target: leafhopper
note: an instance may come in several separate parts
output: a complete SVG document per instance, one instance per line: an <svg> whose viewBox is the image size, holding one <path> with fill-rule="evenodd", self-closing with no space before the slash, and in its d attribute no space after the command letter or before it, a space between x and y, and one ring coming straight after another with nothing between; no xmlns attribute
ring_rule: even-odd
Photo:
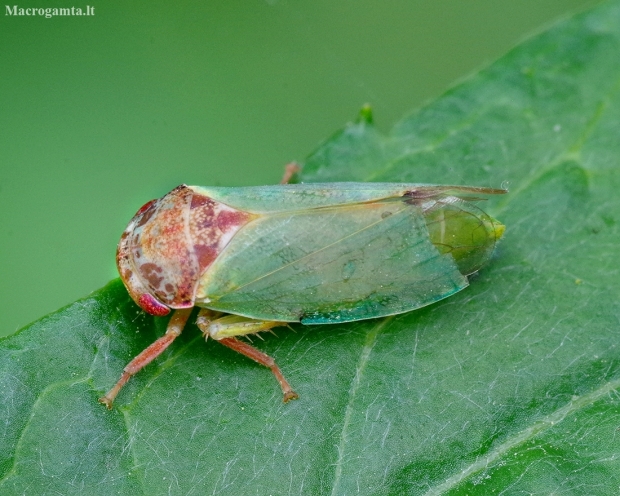
<svg viewBox="0 0 620 496"><path fill-rule="evenodd" d="M145 312L162 317L174 309L165 334L128 363L116 385L98 401L111 408L116 395L129 378L161 354L181 333L194 306L200 307L196 324L205 335L271 369L282 389L284 402L298 397L273 359L237 337L292 324L332 324L382 317L411 311L448 297L468 286L468 277L489 260L505 227L474 204L488 195L505 194L506 190L477 187L398 183L344 183L288 184L254 187L205 187L181 185L160 199L152 200L139 209L123 233L117 249L117 267L130 296Z"/></svg>

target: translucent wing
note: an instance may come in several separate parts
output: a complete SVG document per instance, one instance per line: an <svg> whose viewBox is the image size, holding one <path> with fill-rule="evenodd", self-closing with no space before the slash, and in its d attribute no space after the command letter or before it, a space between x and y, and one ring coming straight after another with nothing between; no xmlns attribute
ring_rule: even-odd
<svg viewBox="0 0 620 496"><path fill-rule="evenodd" d="M244 227L233 239L202 278L195 304L218 310L260 319L317 323L345 322L400 313L421 307L448 296L467 286L467 278L460 273L452 256L441 253L431 242L420 204L402 198L398 201L384 201L308 209L294 212L285 211L263 216Z"/></svg>
<svg viewBox="0 0 620 496"><path fill-rule="evenodd" d="M484 212L470 201L465 201L461 196L440 196L426 200L421 204L430 238L437 249L442 253L451 255L457 264L460 272L465 275L475 272L490 259L497 242L504 232L505 226Z"/></svg>
<svg viewBox="0 0 620 496"><path fill-rule="evenodd" d="M452 196L466 200L476 200L489 195L506 193L506 190L480 187L418 184L412 183L364 183L343 182L339 183L319 183L261 186L237 188L233 187L190 187L201 194L240 210L256 213L270 213L350 205L354 203L364 203L382 201L401 201L405 196L420 202L427 199Z"/></svg>

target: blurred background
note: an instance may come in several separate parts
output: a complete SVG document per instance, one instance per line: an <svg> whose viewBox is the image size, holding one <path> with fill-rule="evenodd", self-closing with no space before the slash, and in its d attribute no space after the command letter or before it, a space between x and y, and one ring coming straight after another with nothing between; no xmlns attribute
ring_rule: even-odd
<svg viewBox="0 0 620 496"><path fill-rule="evenodd" d="M356 117L361 105L371 103L378 128L387 133L397 120L442 93L460 79L497 58L529 34L541 30L552 21L598 3L584 0L477 0L392 0L384 2L366 0L149 2L94 1L94 17L19 17L2 15L0 23L0 336L10 334L28 323L99 288L117 276L114 260L116 244L127 223L141 205L182 183L204 185L252 185L277 183L287 161L302 161L322 141ZM18 7L67 7L66 2L26 2Z"/></svg>

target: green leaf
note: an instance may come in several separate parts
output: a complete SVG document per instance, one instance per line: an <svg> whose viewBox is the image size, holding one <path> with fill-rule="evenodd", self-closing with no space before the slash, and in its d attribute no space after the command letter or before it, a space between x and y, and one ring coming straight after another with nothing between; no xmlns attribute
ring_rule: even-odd
<svg viewBox="0 0 620 496"><path fill-rule="evenodd" d="M211 341L205 344L192 324L167 352L128 383L110 412L95 400L115 382L125 364L164 331L165 319L148 317L133 304L118 281L0 341L0 386L3 397L0 494L335 494L617 494L620 483L620 399L615 389L620 387L618 260L620 203L620 2L614 1L566 21L527 42L431 104L400 122L387 138L374 129L369 114L328 140L308 159L302 177L306 181L366 180L448 183L498 187L507 180L511 193L484 206L508 228L492 263L471 279L471 286L451 298L409 314L345 325L296 327L257 345L276 359L301 399L282 405L279 390L269 371Z"/></svg>

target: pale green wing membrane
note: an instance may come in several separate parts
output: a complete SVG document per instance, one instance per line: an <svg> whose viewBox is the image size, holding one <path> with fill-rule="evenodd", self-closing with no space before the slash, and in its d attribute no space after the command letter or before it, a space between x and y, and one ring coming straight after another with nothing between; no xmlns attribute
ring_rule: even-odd
<svg viewBox="0 0 620 496"><path fill-rule="evenodd" d="M417 185L397 183L322 183L259 186L238 188L230 187L201 187L191 186L194 190L201 194L240 210L256 213L290 212L310 209L349 205L357 203L373 201L388 198L400 198L410 189Z"/></svg>
<svg viewBox="0 0 620 496"><path fill-rule="evenodd" d="M474 200L490 194L503 194L506 190L478 187L421 184L409 183L364 183L343 182L339 183L318 183L262 186L236 188L232 187L204 187L192 186L191 188L201 194L240 210L256 213L289 212L313 208L321 208L384 200L400 200L404 195L412 194L421 200L441 196L452 196L468 200Z"/></svg>
<svg viewBox="0 0 620 496"><path fill-rule="evenodd" d="M463 289L468 283L449 254L441 254L431 241L420 206L401 195L417 185L381 185L382 192L370 185L363 194L358 189L354 201L368 203L351 203L351 195L332 193L336 206L325 206L325 202L299 202L277 212L261 216L247 225L236 235L201 279L196 304L216 310L260 319L310 323L344 322L401 313L427 305ZM251 211L261 211L257 203L246 199L244 207ZM240 201L229 201L228 204L241 208ZM225 195L219 195L218 200L226 202Z"/></svg>

